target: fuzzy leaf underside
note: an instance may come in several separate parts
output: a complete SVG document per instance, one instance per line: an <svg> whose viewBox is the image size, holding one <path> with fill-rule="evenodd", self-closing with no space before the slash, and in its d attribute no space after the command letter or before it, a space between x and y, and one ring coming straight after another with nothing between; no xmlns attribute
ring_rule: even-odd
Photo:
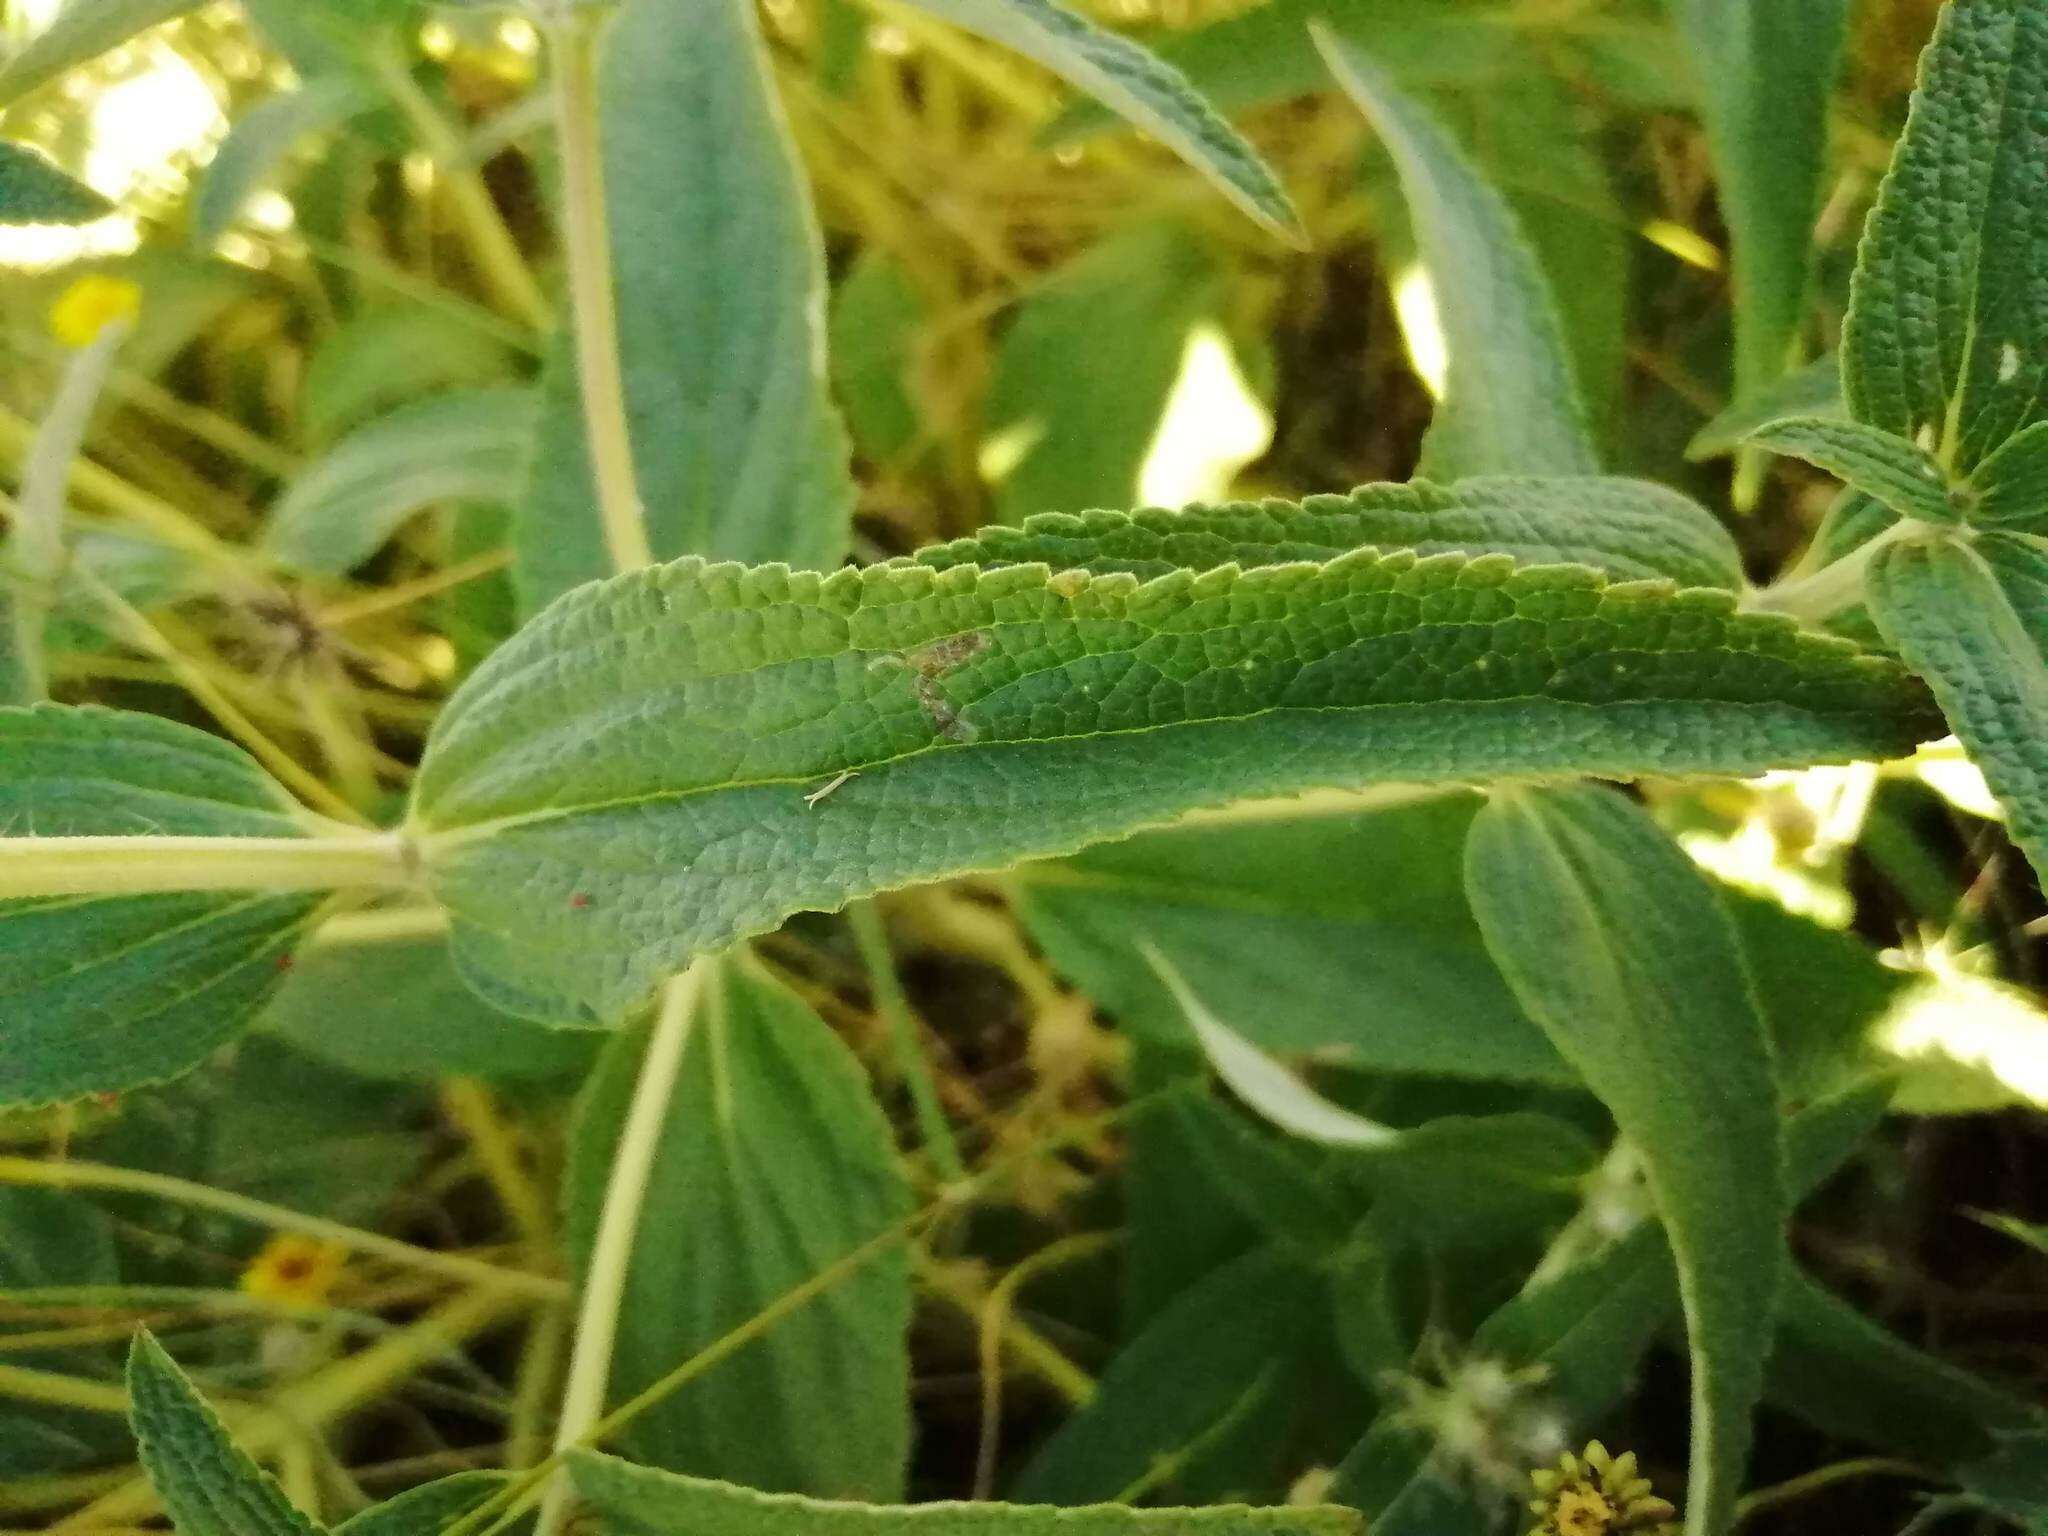
<svg viewBox="0 0 2048 1536"><path fill-rule="evenodd" d="M16 225L76 225L90 222L113 212L113 204L97 192L67 174L35 148L0 139L0 227Z"/></svg>
<svg viewBox="0 0 2048 1536"><path fill-rule="evenodd" d="M1468 848L1469 894L1489 947L1524 1005L1614 1115L1619 1129L1640 1152L1676 1262L1693 1366L1693 1446L1688 1536L1719 1536L1728 1528L1746 1464L1750 1417L1761 1394L1789 1206L1770 1044L1727 917L1703 877L1643 810L1609 789L1584 786L1496 799L1478 816Z"/></svg>
<svg viewBox="0 0 2048 1536"><path fill-rule="evenodd" d="M1318 24L1310 28L1335 78L1372 124L1395 162L1437 296L1450 358L1444 398L1424 445L1422 473L1465 475L1527 473L1591 475L1599 467L1551 288L1506 202L1473 168L1445 130L1357 45Z"/></svg>
<svg viewBox="0 0 2048 1536"><path fill-rule="evenodd" d="M1324 786L1652 773L1756 773L1777 765L1896 754L1939 725L1898 666L1773 618L1737 615L1729 593L1610 581L1585 567L1363 550L1326 564L1174 573L1151 581L1034 566L936 571L905 563L819 574L684 561L584 588L562 600L483 665L445 710L421 768L411 817L432 887L450 909L464 975L501 1006L538 1017L616 1020L691 955L874 891L1076 850L1209 805Z"/></svg>
<svg viewBox="0 0 2048 1536"><path fill-rule="evenodd" d="M190 1067L254 1017L279 979L278 962L314 905L312 897L229 893L57 898L0 901L0 1104L43 1103L169 1079ZM237 749L202 732L155 717L97 709L46 706L0 710L0 837L169 835L291 837L306 831L277 786Z"/></svg>
<svg viewBox="0 0 2048 1536"><path fill-rule="evenodd" d="M323 1528L292 1506L274 1480L233 1443L219 1418L153 1337L139 1334L129 1356L128 1377L132 1417L144 1468L181 1536L326 1536Z"/></svg>
<svg viewBox="0 0 2048 1536"><path fill-rule="evenodd" d="M768 1495L726 1484L679 1477L588 1451L574 1451L569 1458L570 1473L579 1496L595 1509L604 1536L1359 1536L1364 1522L1356 1512L1323 1505L1264 1509L1236 1506L1183 1510L1106 1506L1067 1508L989 1503L894 1506L829 1503L800 1497Z"/></svg>
<svg viewBox="0 0 2048 1536"><path fill-rule="evenodd" d="M970 537L918 551L912 559L931 568L1042 562L1055 569L1124 572L1149 580L1179 568L1206 570L1232 564L1245 568L1329 560L1364 546L1466 555L1505 554L1524 564L1582 564L1624 579L1670 578L1688 586L1738 588L1743 578L1740 549L1713 515L1688 498L1649 482L1598 476L1522 477L1467 478L1447 487L1426 482L1363 486L1347 494L1138 511L1040 515L1017 527L989 527Z"/></svg>
<svg viewBox="0 0 2048 1536"><path fill-rule="evenodd" d="M1958 521L1959 507L1950 500L1947 476L1933 455L1912 442L1860 423L1826 418L1788 418L1768 424L1751 435L1751 441L1778 454L1798 458L1832 474L1852 489L1875 499L1901 515L1943 524Z"/></svg>
<svg viewBox="0 0 2048 1536"><path fill-rule="evenodd" d="M2009 833L2037 871L2048 879L2048 554L2036 540L1988 533L1969 545L1949 538L1902 542L1881 550L1868 577L1871 614L1910 666L1924 678L2007 813Z"/></svg>
<svg viewBox="0 0 2048 1536"><path fill-rule="evenodd" d="M1272 170L1181 73L1139 45L1110 32L1054 0L906 0L916 8L1030 58L1093 97L1173 151L1249 217L1285 241L1305 244L1295 212Z"/></svg>
<svg viewBox="0 0 2048 1536"><path fill-rule="evenodd" d="M608 23L603 45L601 93L621 362L638 489L655 557L701 556L831 567L845 557L853 496L845 431L829 399L824 364L825 278L817 225L774 84L754 8L741 0L629 0ZM601 537L573 340L566 328L558 335L543 380L531 480L515 523L516 581L524 607L536 611L565 590L613 569Z"/></svg>
<svg viewBox="0 0 2048 1536"><path fill-rule="evenodd" d="M1904 438L1946 447L1955 470L1966 473L2003 441L2038 418L2048 381L2048 197L2041 167L2048 162L2048 10L2033 0L1951 0L1925 55L1906 130L1863 238L1844 336L1844 385L1855 418Z"/></svg>

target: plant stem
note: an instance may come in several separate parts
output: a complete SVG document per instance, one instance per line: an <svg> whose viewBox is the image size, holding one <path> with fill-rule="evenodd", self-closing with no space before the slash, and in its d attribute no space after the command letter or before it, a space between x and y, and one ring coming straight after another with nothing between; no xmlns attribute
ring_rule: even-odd
<svg viewBox="0 0 2048 1536"><path fill-rule="evenodd" d="M631 571L655 562L645 527L632 450L621 360L606 199L598 94L595 21L586 13L565 8L552 23L555 97L563 193L563 235L571 300L573 332L590 460L607 550L617 571Z"/></svg>
<svg viewBox="0 0 2048 1536"><path fill-rule="evenodd" d="M131 895L220 890L287 892L362 888L403 888L412 884L413 874L404 838L398 833L368 833L330 837L102 836L0 838L0 899L104 895Z"/></svg>
<svg viewBox="0 0 2048 1536"><path fill-rule="evenodd" d="M573 1350L555 1441L557 1452L581 1442L603 1415L619 1318L646 1192L664 1133L704 979L705 962L699 961L666 985L613 1162L585 1279ZM548 1486L535 1536L560 1536L570 1512L570 1489L566 1479L558 1477Z"/></svg>
<svg viewBox="0 0 2048 1536"><path fill-rule="evenodd" d="M856 903L849 915L859 949L870 976L876 1009L889 1025L899 1068L909 1089L922 1141L943 1181L951 1184L966 1178L965 1165L919 1041L917 1027L894 964L882 919L873 901Z"/></svg>
<svg viewBox="0 0 2048 1536"><path fill-rule="evenodd" d="M138 1194L208 1210L259 1226L327 1241L491 1293L521 1297L529 1301L557 1302L565 1298L568 1288L559 1280L500 1267L458 1255L422 1248L369 1231L167 1175L84 1162L50 1162L18 1157L0 1157L0 1184L62 1189L96 1189Z"/></svg>
<svg viewBox="0 0 2048 1536"><path fill-rule="evenodd" d="M1856 604L1862 598L1866 573L1881 549L1926 525L1903 518L1857 548L1810 575L1774 584L1755 593L1748 604L1753 611L1782 614L1815 624Z"/></svg>
<svg viewBox="0 0 2048 1536"><path fill-rule="evenodd" d="M482 179L470 162L459 134L421 88L402 58L386 55L378 60L379 76L410 125L416 139L439 169L456 213L462 221L486 287L499 305L538 331L551 325L550 307Z"/></svg>

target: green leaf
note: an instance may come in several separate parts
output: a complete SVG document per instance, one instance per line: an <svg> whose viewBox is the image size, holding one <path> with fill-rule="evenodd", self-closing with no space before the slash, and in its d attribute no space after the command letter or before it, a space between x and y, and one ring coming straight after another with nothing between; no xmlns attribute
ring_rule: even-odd
<svg viewBox="0 0 2048 1536"><path fill-rule="evenodd" d="M105 197L61 170L40 151L27 145L0 140L0 227L15 225L74 225L92 222L114 212L114 205Z"/></svg>
<svg viewBox="0 0 2048 1536"><path fill-rule="evenodd" d="M1980 526L2009 528L2021 532L2048 533L2048 422L2038 422L2016 434L1978 465L1968 484L1976 499L1969 511L1969 521Z"/></svg>
<svg viewBox="0 0 2048 1536"><path fill-rule="evenodd" d="M1847 406L1843 396L1840 357L1831 353L1741 396L1701 428L1685 449L1687 460L1699 462L1735 453L1756 431L1790 416L1835 421L1847 419Z"/></svg>
<svg viewBox="0 0 2048 1536"><path fill-rule="evenodd" d="M1247 1254L1188 1287L1111 1361L1090 1401L1066 1420L1021 1473L1011 1495L1021 1503L1073 1505L1119 1500L1127 1488L1146 1479L1160 1459L1199 1443L1232 1421L1303 1343L1327 1302L1315 1273L1274 1248Z"/></svg>
<svg viewBox="0 0 2048 1536"><path fill-rule="evenodd" d="M903 562L825 575L680 562L572 592L491 657L448 704L422 763L411 820L430 885L451 912L464 976L502 1006L544 1019L618 1019L693 954L874 891L1066 852L1207 806L1318 787L1575 774L1726 773L1898 752L1935 725L1895 665L1769 617L1736 615L1729 593L1607 580L1580 566L1517 568L1507 559L1359 552L1326 564L1174 573L1151 582L1034 566L934 571Z"/></svg>
<svg viewBox="0 0 2048 1536"><path fill-rule="evenodd" d="M0 901L0 1104L45 1103L167 1080L190 1068L251 1021L280 978L281 964L317 900L300 894L198 892L186 894ZM90 708L0 709L0 835L14 838L156 834L285 838L309 835L309 820L247 756L213 736L155 717Z"/></svg>
<svg viewBox="0 0 2048 1536"><path fill-rule="evenodd" d="M1012 521L1037 513L1129 504L1137 498L1140 474L1180 374L1190 331L1219 301L1222 279L1211 246L1182 225L1157 221L1124 231L1099 243L1058 272L1023 304L1000 344L983 417L990 442L1015 444L1022 452L998 481L998 514Z"/></svg>
<svg viewBox="0 0 2048 1536"><path fill-rule="evenodd" d="M1990 1454L2001 1434L2048 1428L2048 1415L2025 1400L1903 1342L1795 1269L1782 1293L1778 1340L1771 1367L1770 1398L1835 1437L1857 1441L1944 1466Z"/></svg>
<svg viewBox="0 0 2048 1536"><path fill-rule="evenodd" d="M1894 542L1878 552L1866 580L1872 616L1909 665L1928 682L1949 721L2007 812L2009 834L2038 872L2048 879L2048 656L2048 601L2030 607L2036 618L2033 633L2012 599L2048 597L2048 585L2023 586L2031 546L1988 534L1974 543L1935 539Z"/></svg>
<svg viewBox="0 0 2048 1536"><path fill-rule="evenodd" d="M504 339L458 310L423 303L395 301L362 310L325 338L311 356L300 399L300 416L307 436L315 443L328 444L347 432L386 415L402 404L441 392L509 385L519 371L519 358Z"/></svg>
<svg viewBox="0 0 2048 1536"><path fill-rule="evenodd" d="M1949 525L1960 520L1963 507L1951 497L1947 474L1930 452L1904 439L1858 422L1812 417L1777 420L1750 434L1750 441L1779 454L1799 458L1836 476L1852 489L1872 497L1901 515Z"/></svg>
<svg viewBox="0 0 2048 1536"><path fill-rule="evenodd" d="M1841 71L1850 0L1671 0L1700 84L1702 114L1712 149L1724 217L1731 231L1736 330L1736 395L1741 399L1777 379L1788 366L1806 313L1815 223L1819 217L1826 170L1830 99Z"/></svg>
<svg viewBox="0 0 2048 1536"><path fill-rule="evenodd" d="M371 99L356 79L342 74L308 81L301 87L280 91L241 113L233 122L203 174L191 212L191 238L196 247L208 251L230 229L254 193L271 180L299 143L315 134L340 126L371 106Z"/></svg>
<svg viewBox="0 0 2048 1536"><path fill-rule="evenodd" d="M140 33L197 9L202 0L70 0L38 35L0 67L0 108L7 107L43 84L107 52Z"/></svg>
<svg viewBox="0 0 2048 1536"><path fill-rule="evenodd" d="M601 53L601 100L621 357L637 477L651 543L659 559L693 554L830 569L846 554L853 497L844 430L829 400L824 362L825 281L819 231L771 77L754 7L748 0L627 0L607 26ZM601 538L571 337L559 335L546 377L532 481L515 526L520 596L528 610L611 568Z"/></svg>
<svg viewBox="0 0 2048 1536"><path fill-rule="evenodd" d="M1194 1536L1362 1536L1362 1524L1356 1512L1324 1506L1259 1509L1228 1507L1192 1510L1138 1509L1115 1506L1070 1509L986 1503L942 1503L909 1507L828 1503L683 1478L583 1450L570 1453L569 1468L578 1494L597 1510L605 1536L890 1536Z"/></svg>
<svg viewBox="0 0 2048 1536"><path fill-rule="evenodd" d="M281 565L313 574L340 576L371 558L415 513L439 504L475 502L509 504L520 496L536 407L529 389L510 387L452 391L408 403L350 434L300 473L272 508L261 542L266 553Z"/></svg>
<svg viewBox="0 0 2048 1536"><path fill-rule="evenodd" d="M1689 586L1739 588L1744 580L1740 551L1720 521L1691 499L1650 482L1606 477L1502 477L1467 478L1447 487L1417 480L1406 485L1367 485L1344 495L1120 512L1040 515L1015 528L989 527L968 538L919 550L913 559L934 568L1043 562L1055 568L1128 573L1149 580L1181 568L1254 567L1330 559L1363 546L1413 550L1420 555L1504 553L1525 564L1583 564L1626 579L1668 577Z"/></svg>
<svg viewBox="0 0 2048 1536"><path fill-rule="evenodd" d="M456 1075L492 1081L578 1080L586 1075L606 1038L592 1031L551 1027L493 1010L460 982L442 932L390 934L379 930L381 914L329 920L304 949L260 1019L259 1027L313 1056L377 1081L437 1082Z"/></svg>
<svg viewBox="0 0 2048 1536"><path fill-rule="evenodd" d="M293 1507L274 1480L232 1442L222 1422L151 1335L139 1332L130 1354L127 1373L132 1417L144 1468L177 1528L187 1536L324 1536L324 1528Z"/></svg>
<svg viewBox="0 0 2048 1536"><path fill-rule="evenodd" d="M1294 211L1274 175L1254 151L1180 73L1143 48L1102 28L1054 0L907 0L913 6L1033 60L1106 105L1169 148L1258 224L1289 244L1306 244Z"/></svg>
<svg viewBox="0 0 2048 1536"><path fill-rule="evenodd" d="M1750 1416L1761 1392L1770 1318L1785 1252L1788 1204L1771 1052L1730 925L1702 876L1645 812L1609 789L1583 787L1496 797L1474 823L1468 866L1472 902L1488 944L1525 1006L1605 1104L1641 1156L1677 1263L1693 1364L1693 1445L1688 1532L1708 1536L1728 1529L1746 1463Z"/></svg>
<svg viewBox="0 0 2048 1536"><path fill-rule="evenodd" d="M2048 199L2039 177L2048 142L2048 15L2031 0L1950 0L1923 61L1909 121L1863 239L1844 336L1844 383L1856 419L1928 446L1957 472L1968 472L2006 439L2038 418L2048 367Z"/></svg>
<svg viewBox="0 0 2048 1536"><path fill-rule="evenodd" d="M356 1515L335 1528L335 1536L424 1536L428 1533L438 1533L504 1489L511 1480L508 1474L478 1471L453 1475L418 1487ZM530 1519L514 1527L515 1532L530 1529Z"/></svg>
<svg viewBox="0 0 2048 1536"><path fill-rule="evenodd" d="M808 1006L744 957L722 962L705 983L647 1192L627 1284L612 1377L613 1401L625 1400L901 1220L910 1204L890 1133L854 1057ZM738 1355L636 1418L620 1438L638 1459L680 1471L731 1478L767 1490L864 1499L900 1497L909 1445L909 1261L900 1247L872 1260ZM600 1066L579 1111L567 1188L574 1244L587 1254L642 1053L638 1039L626 1036Z"/></svg>
<svg viewBox="0 0 2048 1536"><path fill-rule="evenodd" d="M926 302L906 268L885 252L874 248L864 253L834 293L830 321L830 358L834 389L857 449L869 460L886 466L914 449L920 434L919 410L911 383L918 364L918 339L928 321ZM860 15L850 0L841 9Z"/></svg>
<svg viewBox="0 0 2048 1536"><path fill-rule="evenodd" d="M1460 477L1490 474L1593 474L1599 466L1549 287L1504 201L1476 173L1444 131L1357 46L1318 24L1311 29L1335 78L1369 119L1396 163L1436 294L1450 361L1444 401L1424 449L1422 473Z"/></svg>
<svg viewBox="0 0 2048 1536"><path fill-rule="evenodd" d="M1459 855L1478 803L1475 797L1445 795L1386 807L1316 809L1168 829L1098 846L1066 861L1026 866L1013 877L1019 915L1055 966L1138 1039L1192 1049L1180 1010L1130 940L1145 935L1213 1008L1256 1047L1371 1072L1574 1086L1578 1081L1520 1009L1484 949L1458 874Z"/></svg>

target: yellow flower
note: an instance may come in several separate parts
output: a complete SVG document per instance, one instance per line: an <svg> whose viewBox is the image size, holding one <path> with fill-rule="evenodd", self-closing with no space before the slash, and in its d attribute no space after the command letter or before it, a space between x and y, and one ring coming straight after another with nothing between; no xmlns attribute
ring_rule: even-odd
<svg viewBox="0 0 2048 1536"><path fill-rule="evenodd" d="M242 1291L264 1300L311 1307L324 1301L341 1273L346 1257L346 1249L340 1244L286 1234L272 1239L252 1260L241 1276Z"/></svg>
<svg viewBox="0 0 2048 1536"><path fill-rule="evenodd" d="M1634 1453L1613 1457L1599 1441L1590 1442L1582 1456L1566 1453L1555 1467L1535 1471L1531 1479L1539 1496L1529 1504L1538 1521L1529 1536L1677 1536L1676 1511L1668 1501L1654 1496L1650 1480L1639 1476Z"/></svg>
<svg viewBox="0 0 2048 1536"><path fill-rule="evenodd" d="M90 273L73 281L56 300L49 313L50 330L58 341L71 348L84 348L96 341L110 324L133 322L141 309L142 290L131 280Z"/></svg>

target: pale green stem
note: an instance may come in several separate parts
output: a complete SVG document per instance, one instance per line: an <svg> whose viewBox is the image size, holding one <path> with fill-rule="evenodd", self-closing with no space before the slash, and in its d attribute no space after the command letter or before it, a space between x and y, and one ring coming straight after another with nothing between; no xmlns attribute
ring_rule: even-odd
<svg viewBox="0 0 2048 1536"><path fill-rule="evenodd" d="M923 1144L941 1178L950 1185L966 1177L965 1165L920 1043L917 1025L895 967L881 915L872 900L855 904L849 915L859 949L870 976L876 1008L889 1025L898 1064L909 1091Z"/></svg>
<svg viewBox="0 0 2048 1536"><path fill-rule="evenodd" d="M275 892L408 887L415 877L406 841L397 833L365 833L327 837L101 836L0 838L0 899L130 895L226 890Z"/></svg>
<svg viewBox="0 0 2048 1536"><path fill-rule="evenodd" d="M1760 589L1751 596L1748 606L1752 611L1785 615L1815 624L1856 605L1863 597L1866 578L1872 562L1883 548L1927 526L1904 518L1843 557L1808 575Z"/></svg>
<svg viewBox="0 0 2048 1536"><path fill-rule="evenodd" d="M621 360L605 187L596 51L596 21L589 13L568 9L553 22L554 92L562 182L563 236L571 300L573 332L591 468L607 550L617 571L632 571L654 563L654 554L646 531L632 449Z"/></svg>
<svg viewBox="0 0 2048 1536"><path fill-rule="evenodd" d="M211 1211L259 1226L337 1244L354 1252L373 1255L408 1268L501 1295L508 1294L548 1303L565 1299L568 1287L560 1280L501 1267L457 1255L422 1248L380 1234L175 1177L93 1163L0 1157L0 1184L71 1190L95 1189L144 1195Z"/></svg>
<svg viewBox="0 0 2048 1536"><path fill-rule="evenodd" d="M557 1452L579 1443L602 1418L610 1379L618 1324L647 1189L668 1122L670 1109L703 986L705 962L700 961L666 984L612 1165L585 1277L573 1349L555 1440ZM567 1478L558 1477L548 1486L535 1536L560 1536L572 1509Z"/></svg>
<svg viewBox="0 0 2048 1536"><path fill-rule="evenodd" d="M552 323L549 305L476 168L471 165L462 139L415 80L402 59L386 56L378 58L379 76L408 122L417 140L439 169L457 215L462 221L486 287L501 306L534 329L545 329Z"/></svg>
<svg viewBox="0 0 2048 1536"><path fill-rule="evenodd" d="M23 463L17 515L8 548L10 570L6 574L16 585L12 616L15 650L25 692L34 700L48 697L48 676L44 640L47 618L55 606L66 563L66 493L92 414L104 388L116 352L132 330L132 322L121 320L108 324L94 341L69 357L61 383Z"/></svg>

